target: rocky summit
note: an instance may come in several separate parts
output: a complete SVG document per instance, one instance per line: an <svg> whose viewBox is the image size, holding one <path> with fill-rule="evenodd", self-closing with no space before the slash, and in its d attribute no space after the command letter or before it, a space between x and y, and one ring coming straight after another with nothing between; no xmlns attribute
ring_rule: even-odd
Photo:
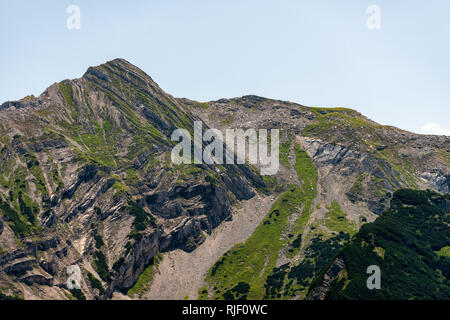
<svg viewBox="0 0 450 320"><path fill-rule="evenodd" d="M372 249L369 260L378 260L381 267L402 269L405 264L386 261L392 248L409 257L420 249L428 259L419 266L433 282L441 282L440 291L414 289L403 297L448 298L449 236L448 229L450 174L450 137L421 135L377 123L350 109L313 107L255 96L200 102L168 95L144 72L123 59L117 59L89 69L81 78L54 83L38 97L28 96L19 101L9 101L0 105L0 299L288 299L357 298L353 287L369 296L351 274L361 274L354 261L370 238ZM204 129L257 128L280 130L280 169L275 176L262 176L257 164L174 164L171 160L172 132L177 129L193 130L194 121L203 121ZM388 238L382 231L389 229L389 218L402 213L409 229L404 232L396 219L395 239ZM395 293L409 289L403 284L402 289L379 292L374 298L396 298ZM416 224L410 217L418 214L423 224ZM418 250L402 251L398 246L414 247ZM432 230L432 236L416 237ZM416 204L410 197L423 201Z"/></svg>

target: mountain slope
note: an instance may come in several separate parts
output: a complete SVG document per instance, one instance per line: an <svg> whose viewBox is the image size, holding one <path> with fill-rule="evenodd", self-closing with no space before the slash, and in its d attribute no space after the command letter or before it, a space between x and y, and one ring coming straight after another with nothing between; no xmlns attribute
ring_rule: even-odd
<svg viewBox="0 0 450 320"><path fill-rule="evenodd" d="M255 234L242 244L238 244L215 262L205 276L205 285L200 290L200 298L220 298L227 299L238 298L301 299L305 298L312 280L349 240L352 235L365 223L373 221L387 208L394 191L404 187L429 188L446 193L449 189L449 141L448 137L423 136L407 132L396 128L379 125L350 109L340 108L331 109L306 107L296 104L253 96L246 96L241 98L223 99L208 103L208 113L203 110L197 114L213 126L223 129L229 127L258 128L281 128L280 159L282 166L277 177L278 189L282 192L280 198L288 196L290 186L296 185L302 188L317 190L307 200L297 196L287 202L295 207L288 211L288 220L274 218L273 213L279 210L276 203L256 230L263 230L276 223L279 237L277 241L279 247L270 252L251 243L258 238ZM302 178L309 170L295 170L304 160L297 159L298 149L305 150L313 165L314 183L309 187ZM246 256L245 252L255 250L260 256L257 263ZM181 100L188 105L189 101ZM260 278L255 282L255 276Z"/></svg>
<svg viewBox="0 0 450 320"><path fill-rule="evenodd" d="M388 206L393 193L400 188L432 189L442 193L449 192L450 142L448 137L424 136L377 124L353 110L341 108L330 109L306 107L298 104L252 96L214 101L204 103L170 96L141 70L121 58L90 69L81 78L53 84L41 96L3 103L0 109L0 297L53 299L122 297L127 293L132 297L168 298L161 288L170 293L170 298L183 298L189 289L189 298L239 298L298 299L305 298L312 281L365 223L374 221ZM192 133L194 120L202 120L205 128L249 128L280 129L280 171L274 176L260 176L258 167L243 165L174 165L169 158L174 143L169 137L175 128L185 128ZM66 290L67 268L72 265L80 267L81 290ZM177 263L198 268L194 288L186 273L170 266ZM227 227L243 234L230 236ZM230 224L236 215L239 226Z"/></svg>
<svg viewBox="0 0 450 320"><path fill-rule="evenodd" d="M391 208L384 212L375 222L364 225L361 229L351 240L316 280L309 293L309 298L314 299L434 299L447 300L450 296L450 258L447 253L450 243L450 195L442 196L432 191L418 191L403 189L394 193L391 203ZM379 290L369 290L366 285L366 279L370 276L365 272L369 265L377 265L381 271L381 285Z"/></svg>
<svg viewBox="0 0 450 320"><path fill-rule="evenodd" d="M0 288L12 288L10 294L19 293L27 298L65 298L69 293L61 289L65 285L67 267L75 263L82 268L82 288L87 297L109 297L116 289L125 292L135 284L140 275L158 252L181 248L190 252L204 240L204 236L226 219L231 219L231 206L233 202L254 197L253 186L264 187L264 182L246 166L228 166L222 169L204 165L171 165L170 152L174 143L168 138L175 128L192 129L192 123L196 117L158 87L145 73L123 60L117 59L100 66L89 68L82 78L54 84L40 96L2 104L0 133L1 149L0 178L1 221L0 248ZM49 287L42 291L41 285Z"/></svg>

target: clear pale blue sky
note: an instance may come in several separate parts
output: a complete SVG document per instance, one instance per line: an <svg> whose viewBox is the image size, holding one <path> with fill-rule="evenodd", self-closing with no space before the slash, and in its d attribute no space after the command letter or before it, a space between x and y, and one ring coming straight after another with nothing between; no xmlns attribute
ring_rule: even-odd
<svg viewBox="0 0 450 320"><path fill-rule="evenodd" d="M88 1L82 0L60 1L46 1L0 0L0 102L21 98L29 94L37 95L54 82L82 76L88 66L97 65L120 56L144 70L166 91L177 97L185 97L202 101L252 94L292 101L312 106L342 106L354 108L378 122L418 132L426 123L431 130L450 134L450 0L338 0L277 0L234 0ZM69 30L66 26L67 8L72 3L81 8L81 30ZM366 27L367 7L374 4L381 8L381 30L370 30Z"/></svg>

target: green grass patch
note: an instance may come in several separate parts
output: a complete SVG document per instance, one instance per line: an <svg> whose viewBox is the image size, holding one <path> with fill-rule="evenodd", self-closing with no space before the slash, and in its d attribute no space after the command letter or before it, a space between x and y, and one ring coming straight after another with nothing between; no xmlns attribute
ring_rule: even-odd
<svg viewBox="0 0 450 320"><path fill-rule="evenodd" d="M162 255L158 254L152 258L149 265L143 272L139 277L138 280L134 286L128 290L127 295L132 298L133 298L137 295L140 299L148 288L152 280L154 275L158 268L159 263L162 261Z"/></svg>
<svg viewBox="0 0 450 320"><path fill-rule="evenodd" d="M346 218L346 214L341 210L339 203L335 200L333 200L330 206L327 206L328 211L325 217L325 224L327 228L331 231L340 232L342 231L350 234L351 236L357 232L357 227L354 222L350 221Z"/></svg>
<svg viewBox="0 0 450 320"><path fill-rule="evenodd" d="M289 240L281 237L287 230L289 217L303 206L301 217L306 216L306 219L301 219L295 225L297 233L301 232L300 228L309 218L310 209L316 193L316 171L311 159L306 152L295 146L296 160L295 168L302 185L290 185L287 190L276 200L270 211L246 242L237 245L222 256L209 271L206 280L210 287L214 287L213 298L218 299L228 299L237 298L239 292L239 298L262 299L265 295L264 285L269 274L275 267L277 258L281 249L287 245Z"/></svg>
<svg viewBox="0 0 450 320"><path fill-rule="evenodd" d="M195 107L204 109L208 109L209 108L209 104L206 102L200 102L196 104L195 103Z"/></svg>
<svg viewBox="0 0 450 320"><path fill-rule="evenodd" d="M106 282L110 282L111 280L110 273L109 275L109 270L104 253L100 250L99 250L95 252L94 267L94 268L102 279Z"/></svg>
<svg viewBox="0 0 450 320"><path fill-rule="evenodd" d="M106 294L105 293L105 291L101 283L94 275L89 272L87 273L90 284L92 288L97 289L99 290L99 294L102 295Z"/></svg>
<svg viewBox="0 0 450 320"><path fill-rule="evenodd" d="M78 300L82 300L82 301L86 300L86 298L82 291L80 290L82 289L72 289L70 290L69 290L72 296L73 297L77 299Z"/></svg>
<svg viewBox="0 0 450 320"><path fill-rule="evenodd" d="M95 246L98 250L99 249L104 245L104 243L103 239L101 235L95 235L94 238L95 242Z"/></svg>
<svg viewBox="0 0 450 320"><path fill-rule="evenodd" d="M279 149L279 159L281 164L287 168L290 168L291 166L288 158L291 148L291 141L289 140L286 141L280 144Z"/></svg>
<svg viewBox="0 0 450 320"><path fill-rule="evenodd" d="M21 237L29 235L31 235L32 229L31 227L25 220L15 209L11 208L9 204L5 202L0 199L0 211L4 213L9 219L11 228L16 236Z"/></svg>
<svg viewBox="0 0 450 320"><path fill-rule="evenodd" d="M439 256L450 257L450 246L446 246L442 248L438 251L436 251L436 254Z"/></svg>

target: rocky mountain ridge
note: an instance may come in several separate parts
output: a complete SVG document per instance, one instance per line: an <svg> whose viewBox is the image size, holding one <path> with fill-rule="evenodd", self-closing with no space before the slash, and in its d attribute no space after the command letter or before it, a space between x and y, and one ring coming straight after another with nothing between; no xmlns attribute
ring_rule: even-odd
<svg viewBox="0 0 450 320"><path fill-rule="evenodd" d="M146 274L154 272L155 259L161 253L177 250L191 252L200 246L223 221L232 219L235 209L258 194L283 199L291 189L293 199L305 197L286 214L287 224L279 227L280 236L290 239L290 235L303 239L298 247L293 246L291 240L285 241L270 254L274 268L290 264L291 271L308 256L308 251L320 235L327 242L342 231L353 233L367 221L372 221L387 207L394 190L405 187L431 189L446 194L450 189L450 142L448 137L416 135L396 128L379 125L350 109L312 108L293 103L251 96L202 103L170 96L141 70L121 58L96 67L90 67L82 78L53 84L38 97L29 96L19 101L3 103L0 108L0 291L2 295L29 299L108 298L119 292L125 294L142 282ZM173 165L170 160L170 151L174 144L169 137L175 128L184 128L192 132L194 120L201 120L209 128L276 128L281 130L280 171L275 177L260 176L256 168L245 165ZM81 292L66 289L67 268L70 264L81 267ZM299 287L288 294L293 298L304 298ZM261 286L275 275L271 270L266 270ZM304 174L303 169L315 171L316 179ZM316 193L311 194L304 188L307 180ZM279 291L270 289L268 298L277 298ZM344 218L329 217L331 211ZM151 280L144 287L151 291ZM217 261L208 261L211 268Z"/></svg>

